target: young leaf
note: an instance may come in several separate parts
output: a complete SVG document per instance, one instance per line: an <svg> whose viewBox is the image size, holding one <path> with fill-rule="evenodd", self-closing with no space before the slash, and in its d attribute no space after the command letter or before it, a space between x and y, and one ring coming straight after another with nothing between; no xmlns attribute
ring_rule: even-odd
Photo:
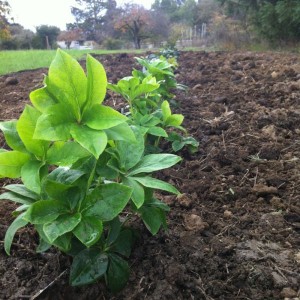
<svg viewBox="0 0 300 300"><path fill-rule="evenodd" d="M136 141L135 142L129 141L117 141L116 144L116 148L118 152L119 156L119 163L121 168L125 170L128 170L137 164L140 160L144 152L144 135L142 131L140 131L138 127L133 127L136 139Z"/></svg>
<svg viewBox="0 0 300 300"><path fill-rule="evenodd" d="M40 161L36 160L30 160L26 163L25 163L21 170L21 177L24 184L28 189L38 194L40 193L41 189L41 178L40 174L41 169L44 165L44 163Z"/></svg>
<svg viewBox="0 0 300 300"><path fill-rule="evenodd" d="M145 198L144 188L142 187L140 183L135 180L135 177L123 177L122 182L124 184L131 187L133 190L131 197L132 200L136 207L139 208L143 205Z"/></svg>
<svg viewBox="0 0 300 300"><path fill-rule="evenodd" d="M29 96L31 101L31 102L35 108L41 112L46 112L46 111L49 107L54 105L58 103L58 102L51 94L48 88L47 87L43 87L43 88L38 89L31 92Z"/></svg>
<svg viewBox="0 0 300 300"><path fill-rule="evenodd" d="M105 129L105 133L107 134L108 140L113 140L118 141L122 140L134 142L136 141L136 139L131 127L126 123L123 123L116 126L112 127L108 129Z"/></svg>
<svg viewBox="0 0 300 300"><path fill-rule="evenodd" d="M99 158L100 154L105 150L107 143L107 137L104 131L95 130L83 125L76 125L74 124L71 129L71 134L75 141L76 141L83 147L87 150L97 158Z"/></svg>
<svg viewBox="0 0 300 300"><path fill-rule="evenodd" d="M42 114L37 121L36 127L33 138L38 139L49 141L58 141L60 140L65 141L69 140L70 136L70 130L71 126L75 123L75 119L66 106L61 104L57 104L50 107L45 114Z"/></svg>
<svg viewBox="0 0 300 300"><path fill-rule="evenodd" d="M83 116L82 120L84 124L93 129L100 130L108 129L114 127L127 121L127 117L126 117L110 107L102 105L93 105L93 106L86 110Z"/></svg>
<svg viewBox="0 0 300 300"><path fill-rule="evenodd" d="M27 152L27 151L17 131L17 121L15 120L12 121L0 122L0 131L1 129L3 133L7 144L11 149L22 152Z"/></svg>
<svg viewBox="0 0 300 300"><path fill-rule="evenodd" d="M152 135L157 136L164 137L168 137L168 134L167 133L163 128L159 127L150 127L147 132Z"/></svg>
<svg viewBox="0 0 300 300"><path fill-rule="evenodd" d="M47 251L52 245L47 242L40 236L39 239L39 244L36 249L37 254L38 253L42 253Z"/></svg>
<svg viewBox="0 0 300 300"><path fill-rule="evenodd" d="M15 193L11 192L6 192L0 195L0 200L9 200L17 203L29 205L33 203L34 201L31 199Z"/></svg>
<svg viewBox="0 0 300 300"><path fill-rule="evenodd" d="M23 219L33 224L42 224L51 222L55 220L58 216L62 214L67 213L67 209L66 205L62 201L52 200L40 200L31 205L24 215Z"/></svg>
<svg viewBox="0 0 300 300"><path fill-rule="evenodd" d="M23 166L30 158L29 154L24 153L16 151L8 151L6 152L0 152L0 175L4 177L13 178L19 178L21 175L21 170Z"/></svg>
<svg viewBox="0 0 300 300"><path fill-rule="evenodd" d="M161 226L165 224L165 212L160 209L156 207L152 207L144 206L140 209L141 216L143 221L147 228L152 234L153 235L157 234Z"/></svg>
<svg viewBox="0 0 300 300"><path fill-rule="evenodd" d="M73 231L74 235L87 247L91 247L93 245L98 241L102 234L103 228L103 226L102 222L95 217L89 216L91 217L83 216L81 221L76 227Z"/></svg>
<svg viewBox="0 0 300 300"><path fill-rule="evenodd" d="M67 53L58 49L55 58L52 62L49 69L48 76L49 77L48 86L54 85L55 90L63 91L58 99L60 103L65 103L73 113L77 120L81 119L80 118L80 111L86 102L87 80L86 76L82 68L78 62Z"/></svg>
<svg viewBox="0 0 300 300"><path fill-rule="evenodd" d="M116 217L111 221L107 223L108 228L109 228L106 240L106 244L109 246L110 246L116 241L120 234L122 228L122 224L119 217Z"/></svg>
<svg viewBox="0 0 300 300"><path fill-rule="evenodd" d="M171 154L150 154L145 156L144 156L140 162L127 174L130 176L135 175L141 173L151 173L151 172L171 167L172 166L179 162L181 159L179 156Z"/></svg>
<svg viewBox="0 0 300 300"><path fill-rule="evenodd" d="M105 184L98 187L94 189L92 193L89 196L89 203L92 204L85 212L85 216L93 216L97 217L101 220L105 221L109 221L113 219L124 209L130 198L132 191L130 187L125 186L121 184L113 183L108 183L110 184Z"/></svg>
<svg viewBox="0 0 300 300"><path fill-rule="evenodd" d="M26 105L17 123L17 128L19 135L25 146L28 151L39 157L43 158L49 145L49 142L36 139L32 139L35 131L36 125L38 119L41 115L41 113L33 107Z"/></svg>
<svg viewBox="0 0 300 300"><path fill-rule="evenodd" d="M47 176L47 180L59 183L70 186L71 185L80 178L84 175L87 174L82 170L76 169L72 169L61 167L59 167L53 171Z"/></svg>
<svg viewBox="0 0 300 300"><path fill-rule="evenodd" d="M133 235L132 230L128 229L123 229L125 230L122 230L118 236L118 237L111 248L111 251L116 252L128 258L130 256L134 239Z"/></svg>
<svg viewBox="0 0 300 300"><path fill-rule="evenodd" d="M85 249L75 256L71 267L70 274L70 284L73 286L78 286L93 283L106 273L108 265L108 258L106 254L99 251L99 249Z"/></svg>
<svg viewBox="0 0 300 300"><path fill-rule="evenodd" d="M67 253L71 250L72 243L71 245L72 237L73 237L72 233L69 232L65 234L58 237L52 244L56 247L61 251Z"/></svg>
<svg viewBox="0 0 300 300"><path fill-rule="evenodd" d="M179 114L174 114L170 116L166 119L165 124L167 126L172 126L177 127L181 125L183 121L184 117L183 115Z"/></svg>
<svg viewBox="0 0 300 300"><path fill-rule="evenodd" d="M128 263L122 258L119 256L115 254L110 253L109 256L109 265L107 273L107 283L109 288L112 292L116 292L122 290L120 289L124 288L128 280L130 271Z"/></svg>
<svg viewBox="0 0 300 300"><path fill-rule="evenodd" d="M95 104L101 104L103 101L105 97L106 92L107 80L105 69L103 68L102 64L90 55L87 55L86 63L87 71L87 97L88 105L91 106Z"/></svg>
<svg viewBox="0 0 300 300"><path fill-rule="evenodd" d="M51 222L44 224L43 229L44 232L50 242L51 243L52 243L59 237L66 233L71 231L80 223L81 219L81 213L77 213L72 215L70 214L65 214L61 215L55 220Z"/></svg>
<svg viewBox="0 0 300 300"><path fill-rule="evenodd" d="M169 102L165 100L161 105L162 112L163 116L163 120L164 122L172 115L170 107Z"/></svg>
<svg viewBox="0 0 300 300"><path fill-rule="evenodd" d="M14 236L18 229L19 229L27 225L28 222L23 219L24 213L22 213L15 219L7 229L4 241L4 247L5 251L9 256L10 254L10 250L11 246Z"/></svg>
<svg viewBox="0 0 300 300"><path fill-rule="evenodd" d="M179 195L180 193L177 189L170 184L166 182L160 180L147 176L143 177L130 177L133 179L137 181L144 186L150 188L162 190L167 191L174 194Z"/></svg>
<svg viewBox="0 0 300 300"><path fill-rule="evenodd" d="M61 166L69 166L73 164L80 159L84 157L86 157L90 155L90 153L79 144L76 142L70 141L66 142L62 142L58 141L59 142L54 142L47 152L47 157L46 159L48 163Z"/></svg>
<svg viewBox="0 0 300 300"><path fill-rule="evenodd" d="M22 184L9 184L11 185L6 185L4 188L18 195L22 196L26 198L29 198L30 201L34 202L37 200L39 200L40 196L34 192L28 189Z"/></svg>

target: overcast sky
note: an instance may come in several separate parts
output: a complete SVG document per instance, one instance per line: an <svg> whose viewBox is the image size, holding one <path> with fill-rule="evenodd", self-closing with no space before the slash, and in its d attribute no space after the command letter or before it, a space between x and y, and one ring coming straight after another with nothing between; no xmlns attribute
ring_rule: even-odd
<svg viewBox="0 0 300 300"><path fill-rule="evenodd" d="M11 15L14 19L14 22L21 24L24 28L29 29L35 31L35 27L41 25L53 25L58 27L62 30L66 29L65 27L66 23L73 23L74 19L71 13L70 7L76 4L75 0L8 0L11 7ZM138 1L134 0L117 0L118 6L129 2L133 3L137 3L143 5L147 8L151 8L151 4L155 1L147 0L142 0Z"/></svg>

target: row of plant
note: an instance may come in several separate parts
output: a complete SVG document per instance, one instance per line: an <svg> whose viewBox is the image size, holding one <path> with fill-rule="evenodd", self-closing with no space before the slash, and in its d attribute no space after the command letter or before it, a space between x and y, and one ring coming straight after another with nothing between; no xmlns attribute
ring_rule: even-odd
<svg viewBox="0 0 300 300"><path fill-rule="evenodd" d="M144 67L143 71L133 70L132 76L121 79L116 85L108 84L105 71L100 62L88 55L86 61L87 76L78 62L65 52L58 50L47 75L44 80L44 87L30 93L31 105L26 105L18 120L1 122L0 126L9 149L0 149L0 177L20 179L23 184L12 184L5 186L5 190L0 199L11 200L21 205L14 212L15 219L7 230L4 242L5 250L9 255L14 236L17 230L29 224L33 225L39 236L38 252L45 252L52 246L73 257L70 273L70 284L74 286L88 284L104 278L107 285L112 291L118 291L126 284L129 274L129 267L127 259L130 255L137 233L130 227L130 219L134 216L138 215L152 234L156 234L162 226L166 229L166 217L169 207L157 198L153 191L160 190L178 195L179 191L168 183L153 177L154 172L174 166L182 159L174 154L161 152L159 146L162 139L173 141L173 149L177 150L183 147L185 143L194 149L197 145L196 141L185 136L185 130L182 126L183 116L178 114L172 114L168 100L172 99L171 88L179 87L175 79L173 65L163 58L154 60L138 59L139 63ZM121 113L108 106L103 105L107 87L123 96L128 104L128 111ZM177 130L182 131L183 135L178 135Z"/></svg>

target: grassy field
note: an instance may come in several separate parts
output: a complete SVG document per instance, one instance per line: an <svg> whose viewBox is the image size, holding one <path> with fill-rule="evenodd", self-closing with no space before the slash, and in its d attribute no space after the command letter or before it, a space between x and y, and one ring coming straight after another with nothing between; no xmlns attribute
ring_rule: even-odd
<svg viewBox="0 0 300 300"><path fill-rule="evenodd" d="M0 51L0 75L7 74L23 70L34 69L45 67L49 67L49 66L55 55L56 50L27 50L25 51L21 50L16 51ZM80 59L84 57L87 53L104 54L120 53L127 52L142 53L142 50L65 50L70 54L76 59Z"/></svg>

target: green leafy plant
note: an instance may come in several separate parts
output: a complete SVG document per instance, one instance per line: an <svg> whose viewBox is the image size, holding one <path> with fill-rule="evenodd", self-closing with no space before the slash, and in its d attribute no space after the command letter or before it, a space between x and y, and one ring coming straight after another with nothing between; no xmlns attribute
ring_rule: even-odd
<svg viewBox="0 0 300 300"><path fill-rule="evenodd" d="M0 177L20 178L23 184L12 184L5 186L6 192L0 195L0 199L11 200L21 205L15 211L16 218L7 230L4 242L5 251L9 254L15 233L20 228L32 223L39 235L40 241L36 251L43 252L53 246L73 257L70 275L70 284L75 285L89 284L103 277L111 291L118 291L126 284L129 274L129 266L125 258L129 257L136 233L129 226L130 216L139 215L153 235L162 227L166 227L166 213L169 207L154 197L154 190L158 189L179 195L178 190L166 182L156 179L152 176L153 172L173 166L182 159L174 154L145 154L145 130L120 113L102 103L106 94L107 80L104 67L89 54L86 61L87 76L77 61L59 49L45 79L43 88L31 92L30 99L33 106L27 104L19 119L0 123L0 127L11 150L0 149ZM151 90L157 87L155 80L150 77L143 82L143 89ZM138 88L130 95L133 100L139 93Z"/></svg>
<svg viewBox="0 0 300 300"><path fill-rule="evenodd" d="M156 78L156 79L160 84L160 88L156 91L160 94L160 99L169 100L173 98L172 89L178 89L185 90L188 88L181 84L177 83L175 76L174 71L177 66L177 62L174 64L168 61L168 59L162 56L159 58L148 59L146 58L136 58L139 64L143 67L143 71L134 70L133 72L134 76L141 78L151 75Z"/></svg>

